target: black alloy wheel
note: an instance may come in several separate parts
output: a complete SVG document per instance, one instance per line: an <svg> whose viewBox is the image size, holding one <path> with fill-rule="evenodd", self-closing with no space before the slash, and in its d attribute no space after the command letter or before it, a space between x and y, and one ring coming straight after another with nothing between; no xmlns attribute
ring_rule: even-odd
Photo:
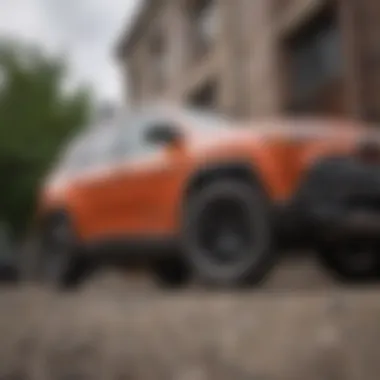
<svg viewBox="0 0 380 380"><path fill-rule="evenodd" d="M272 223L270 208L267 199L259 187L234 179L227 179L214 182L192 195L189 200L185 210L184 217L183 245L186 256L194 272L204 282L211 284L232 286L249 284L262 282L270 271L275 261L275 251L273 246Z"/></svg>

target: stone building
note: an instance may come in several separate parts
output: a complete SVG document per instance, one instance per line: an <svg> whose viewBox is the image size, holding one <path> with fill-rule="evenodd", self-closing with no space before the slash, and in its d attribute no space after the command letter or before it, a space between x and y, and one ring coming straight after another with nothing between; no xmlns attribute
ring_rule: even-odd
<svg viewBox="0 0 380 380"><path fill-rule="evenodd" d="M133 23L120 38L117 47L117 55L125 74L131 104L138 104L158 99L206 107L213 107L234 116L268 115L288 112L360 117L380 120L380 1L376 0L146 0Z"/></svg>

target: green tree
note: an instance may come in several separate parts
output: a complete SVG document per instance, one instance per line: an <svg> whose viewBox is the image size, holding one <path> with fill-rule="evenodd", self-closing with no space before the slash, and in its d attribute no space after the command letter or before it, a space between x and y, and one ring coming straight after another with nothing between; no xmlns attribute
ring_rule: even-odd
<svg viewBox="0 0 380 380"><path fill-rule="evenodd" d="M87 122L91 112L89 92L83 88L70 92L64 91L63 86L66 76L66 67L60 58L51 58L44 54L36 47L8 41L0 44L0 182L1 186L0 197L0 218L9 221L14 232L21 233L28 224L33 213L37 191L41 180L47 169L54 159L60 146L70 135Z"/></svg>

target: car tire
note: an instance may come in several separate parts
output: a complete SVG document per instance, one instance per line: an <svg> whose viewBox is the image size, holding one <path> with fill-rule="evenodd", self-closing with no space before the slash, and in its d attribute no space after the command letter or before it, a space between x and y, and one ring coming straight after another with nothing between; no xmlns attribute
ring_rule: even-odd
<svg viewBox="0 0 380 380"><path fill-rule="evenodd" d="M80 252L69 218L62 214L52 216L45 222L40 230L32 235L27 241L22 250L19 268L21 282L32 282L41 285L59 290L66 290L75 288L80 285L90 270L90 263ZM53 236L60 230L61 234L66 234L59 239Z"/></svg>
<svg viewBox="0 0 380 380"><path fill-rule="evenodd" d="M195 276L197 276L203 284L232 287L258 284L264 281L276 262L276 251L274 247L273 224L271 208L267 198L259 187L234 179L217 180L190 195L184 211L182 243L185 256Z"/></svg>
<svg viewBox="0 0 380 380"><path fill-rule="evenodd" d="M1 285L8 284L13 284L17 282L18 280L18 276L17 269L12 266L13 265L4 264L0 264L0 283Z"/></svg>
<svg viewBox="0 0 380 380"><path fill-rule="evenodd" d="M380 246L379 242L375 242L368 240L358 239L352 240L348 239L345 241L337 241L324 244L318 247L317 255L320 265L326 270L334 276L334 278L342 282L349 283L368 282L378 279L380 274L380 265L379 254Z"/></svg>

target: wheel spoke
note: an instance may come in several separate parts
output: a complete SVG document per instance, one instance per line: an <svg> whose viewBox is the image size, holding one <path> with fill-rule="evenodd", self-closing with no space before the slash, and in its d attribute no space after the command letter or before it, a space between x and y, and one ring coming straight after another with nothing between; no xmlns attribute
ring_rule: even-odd
<svg viewBox="0 0 380 380"><path fill-rule="evenodd" d="M199 220L199 242L201 249L205 251L210 259L220 264L224 263L228 264L235 261L239 261L245 256L250 253L247 247L250 237L248 216L243 207L235 200L226 198L228 199L219 199L212 202L206 207Z"/></svg>

